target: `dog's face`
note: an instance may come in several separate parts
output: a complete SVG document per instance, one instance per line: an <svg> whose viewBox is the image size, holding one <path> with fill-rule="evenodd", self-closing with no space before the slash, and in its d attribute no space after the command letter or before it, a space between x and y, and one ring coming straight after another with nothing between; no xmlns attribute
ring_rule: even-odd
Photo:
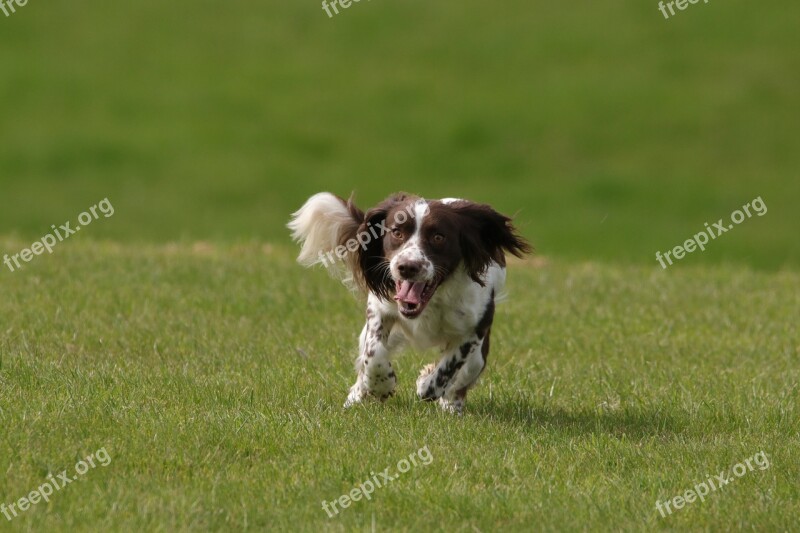
<svg viewBox="0 0 800 533"><path fill-rule="evenodd" d="M516 234L509 218L498 213L488 206L463 200L451 199L428 201L412 195L399 194L391 197L367 212L361 231L366 231L370 226L381 228L382 236L367 245L366 249L361 251L360 262L362 273L370 290L383 298L396 300L400 314L408 318L415 318L422 313L440 285L462 266L475 282L483 285L482 276L492 261L505 266L504 250L519 256L530 251L528 244Z"/></svg>
<svg viewBox="0 0 800 533"><path fill-rule="evenodd" d="M389 270L395 285L395 297L401 314L410 319L420 315L425 308L438 287L461 263L460 230L457 224L457 215L440 202L428 202L418 199L410 199L391 209L388 214L386 226L389 230L384 238L384 256L389 263Z"/></svg>

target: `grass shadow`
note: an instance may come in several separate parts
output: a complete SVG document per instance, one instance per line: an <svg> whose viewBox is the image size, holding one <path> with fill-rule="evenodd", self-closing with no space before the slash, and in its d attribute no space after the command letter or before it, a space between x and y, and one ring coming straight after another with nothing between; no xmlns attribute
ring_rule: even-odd
<svg viewBox="0 0 800 533"><path fill-rule="evenodd" d="M620 437L625 436L636 438L659 437L671 437L687 430L688 423L663 410L650 410L635 408L582 407L575 410L568 410L558 406L549 405L540 401L536 402L523 395L514 397L486 398L474 398L467 403L466 414L526 429L536 427L573 436L580 436L588 434L606 434Z"/></svg>

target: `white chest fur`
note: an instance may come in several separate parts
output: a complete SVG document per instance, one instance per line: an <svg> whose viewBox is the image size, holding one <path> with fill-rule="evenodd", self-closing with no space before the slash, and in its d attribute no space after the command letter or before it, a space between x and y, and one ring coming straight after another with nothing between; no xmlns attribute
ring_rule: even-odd
<svg viewBox="0 0 800 533"><path fill-rule="evenodd" d="M450 347L472 333L485 312L492 295L497 295L502 292L506 275L505 268L495 264L490 267L485 276L486 281L484 287L474 282L465 272L459 271L440 286L422 315L411 320L398 314L395 302L377 302L382 315L397 318L391 335L401 335L406 343L416 349L441 348Z"/></svg>

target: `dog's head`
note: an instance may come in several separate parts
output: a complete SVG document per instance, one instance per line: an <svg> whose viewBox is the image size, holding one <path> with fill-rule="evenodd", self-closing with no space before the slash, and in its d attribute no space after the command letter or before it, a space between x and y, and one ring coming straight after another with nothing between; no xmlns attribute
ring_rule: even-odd
<svg viewBox="0 0 800 533"><path fill-rule="evenodd" d="M359 250L359 264L364 281L370 291L384 299L396 299L400 314L408 318L415 318L422 313L439 286L461 266L476 283L484 284L483 275L493 262L505 267L505 251L520 257L532 250L527 242L517 234L509 218L495 211L490 206L457 199L427 201L416 196L400 193L390 197L366 213L358 233L370 233L374 238Z"/></svg>

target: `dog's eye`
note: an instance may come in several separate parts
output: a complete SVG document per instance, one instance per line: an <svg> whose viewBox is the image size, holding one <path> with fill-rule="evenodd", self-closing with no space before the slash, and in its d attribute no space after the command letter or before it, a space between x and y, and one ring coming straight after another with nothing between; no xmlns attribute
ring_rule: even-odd
<svg viewBox="0 0 800 533"><path fill-rule="evenodd" d="M397 228L392 228L391 232L393 237L399 240L402 240L403 236L403 234L401 230Z"/></svg>
<svg viewBox="0 0 800 533"><path fill-rule="evenodd" d="M445 236L441 234L435 234L433 237L433 243L436 244L442 244L445 240Z"/></svg>

